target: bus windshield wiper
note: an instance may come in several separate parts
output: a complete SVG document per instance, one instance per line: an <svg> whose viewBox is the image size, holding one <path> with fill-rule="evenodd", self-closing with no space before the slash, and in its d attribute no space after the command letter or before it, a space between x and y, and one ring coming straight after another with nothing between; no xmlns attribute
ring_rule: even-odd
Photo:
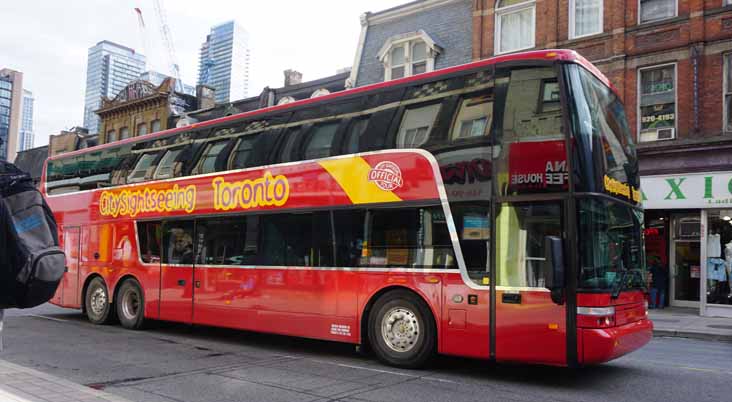
<svg viewBox="0 0 732 402"><path fill-rule="evenodd" d="M616 299L618 298L620 293L626 286L626 278L629 270L625 270L620 273L620 277L617 283L615 283L612 289L611 297L612 299Z"/></svg>

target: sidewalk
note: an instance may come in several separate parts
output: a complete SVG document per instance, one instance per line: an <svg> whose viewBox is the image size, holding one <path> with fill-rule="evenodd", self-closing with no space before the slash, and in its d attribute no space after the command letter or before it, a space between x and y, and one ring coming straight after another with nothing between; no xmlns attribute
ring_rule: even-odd
<svg viewBox="0 0 732 402"><path fill-rule="evenodd" d="M99 391L34 370L10 363L0 358L0 402L7 402L126 402L130 402L123 398Z"/></svg>
<svg viewBox="0 0 732 402"><path fill-rule="evenodd" d="M664 309L657 309L649 310L649 316L654 324L654 336L662 336L681 337L732 342L732 319L726 318L717 318L703 317L699 316L699 308L694 308L668 307Z"/></svg>

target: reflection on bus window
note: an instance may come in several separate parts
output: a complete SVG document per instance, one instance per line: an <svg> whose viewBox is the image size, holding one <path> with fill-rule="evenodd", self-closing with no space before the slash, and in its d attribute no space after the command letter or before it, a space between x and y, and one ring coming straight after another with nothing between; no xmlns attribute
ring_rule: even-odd
<svg viewBox="0 0 732 402"><path fill-rule="evenodd" d="M195 174L202 174L211 173L217 171L216 162L219 155L227 145L227 141L220 141L211 144L207 144L205 150L198 163L195 170Z"/></svg>
<svg viewBox="0 0 732 402"><path fill-rule="evenodd" d="M140 182L145 180L147 177L151 176L152 171L154 168L153 164L157 157L157 153L146 153L141 156L138 160L133 171L129 175L127 179L128 183Z"/></svg>
<svg viewBox="0 0 732 402"><path fill-rule="evenodd" d="M543 203L501 204L496 219L496 286L525 287L544 287L544 281L542 275L542 269L545 259L545 236L552 236L562 237L561 208L559 203Z"/></svg>
<svg viewBox="0 0 732 402"><path fill-rule="evenodd" d="M331 156L331 146L335 135L339 125L339 122L317 125L312 129L312 133L305 148L304 155L304 159L308 160Z"/></svg>
<svg viewBox="0 0 732 402"><path fill-rule="evenodd" d="M495 125L500 147L495 162L498 189L501 195L515 195L542 192L562 192L568 190L568 175L561 103L556 70L550 66L545 68L515 68L500 71L496 80Z"/></svg>
<svg viewBox="0 0 732 402"><path fill-rule="evenodd" d="M348 141L345 152L347 154L351 154L359 152L360 148L360 143L361 137L365 134L368 123L368 118L360 118L352 121L348 129Z"/></svg>
<svg viewBox="0 0 732 402"><path fill-rule="evenodd" d="M451 207L452 213L463 256L469 277L478 285L490 285L490 240L491 236L490 213L490 205L488 201L455 203Z"/></svg>
<svg viewBox="0 0 732 402"><path fill-rule="evenodd" d="M231 156L229 166L230 169L239 169L253 166L251 162L253 153L254 143L258 136L259 135L250 135L239 139L239 141Z"/></svg>
<svg viewBox="0 0 732 402"><path fill-rule="evenodd" d="M479 137L488 135L492 121L493 105L493 99L492 95L483 95L462 100L459 111L457 115L451 136L451 140L455 140Z"/></svg>
<svg viewBox="0 0 732 402"><path fill-rule="evenodd" d="M428 140L430 131L435 121L436 117L441 105L439 103L405 110L398 133L396 142L398 148L413 148L421 146Z"/></svg>
<svg viewBox="0 0 732 402"><path fill-rule="evenodd" d="M157 179L170 178L176 176L175 167L176 160L178 156L182 151L182 147L181 148L168 150L158 164L158 166L155 171L153 178Z"/></svg>

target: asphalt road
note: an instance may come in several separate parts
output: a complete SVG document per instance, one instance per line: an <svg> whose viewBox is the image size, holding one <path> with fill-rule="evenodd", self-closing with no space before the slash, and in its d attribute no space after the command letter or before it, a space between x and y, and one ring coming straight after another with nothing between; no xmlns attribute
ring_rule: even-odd
<svg viewBox="0 0 732 402"><path fill-rule="evenodd" d="M223 401L478 401L717 401L732 401L732 343L712 342L675 338L657 338L640 351L604 365L577 370L520 365L493 364L489 362L440 357L426 370L401 370L381 365L372 357L360 355L349 345L211 328L159 323L144 331L127 331L118 326L93 326L77 311L44 306L26 311L8 311L6 315L5 349L0 358L136 401L154 402Z"/></svg>

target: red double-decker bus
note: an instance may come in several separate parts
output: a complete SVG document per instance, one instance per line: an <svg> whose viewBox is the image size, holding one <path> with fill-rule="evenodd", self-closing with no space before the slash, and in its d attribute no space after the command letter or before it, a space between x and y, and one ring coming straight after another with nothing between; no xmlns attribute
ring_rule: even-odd
<svg viewBox="0 0 732 402"><path fill-rule="evenodd" d="M139 329L150 319L225 327L368 345L384 363L416 368L436 353L498 360L572 366L605 362L643 346L653 336L644 298L646 278L637 158L622 105L605 76L573 51L553 50L514 54L124 140L49 158L41 184L59 223L60 236L69 265L53 304L82 309L93 324L117 320L126 328Z"/></svg>

